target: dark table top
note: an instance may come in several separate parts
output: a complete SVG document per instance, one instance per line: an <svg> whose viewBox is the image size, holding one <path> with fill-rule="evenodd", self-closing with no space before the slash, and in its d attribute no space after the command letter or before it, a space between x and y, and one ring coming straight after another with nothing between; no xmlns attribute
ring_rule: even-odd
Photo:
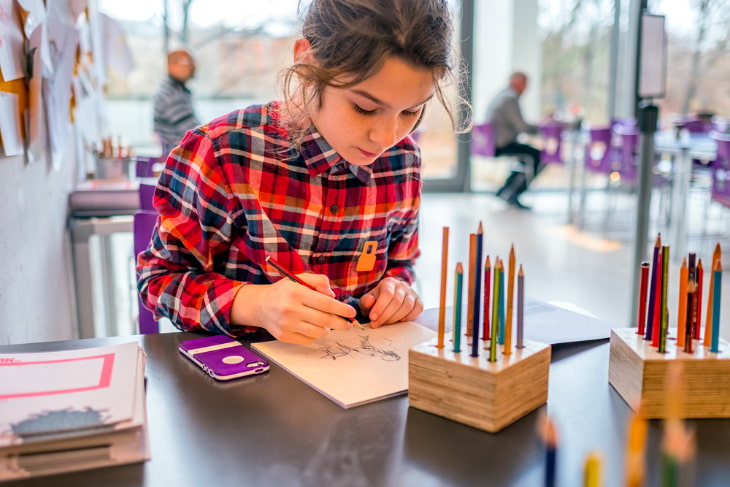
<svg viewBox="0 0 730 487"><path fill-rule="evenodd" d="M188 332L137 336L147 354L147 401L151 460L144 463L10 482L7 486L196 486L446 486L541 486L544 474L544 448L535 429L540 411L548 411L558 427L557 486L581 486L585 455L594 450L601 453L603 485L609 487L623 485L624 449L631 409L608 383L608 341L553 346L548 403L494 435L410 407L405 395L345 410L274 364L267 374L224 383L212 379L176 351L180 341L197 336ZM694 467L697 486L730 486L730 420L724 419L688 421L696 430L698 452ZM0 351L41 351L98 346L125 341L130 337L2 346ZM649 422L647 486L660 484L661 421Z"/></svg>

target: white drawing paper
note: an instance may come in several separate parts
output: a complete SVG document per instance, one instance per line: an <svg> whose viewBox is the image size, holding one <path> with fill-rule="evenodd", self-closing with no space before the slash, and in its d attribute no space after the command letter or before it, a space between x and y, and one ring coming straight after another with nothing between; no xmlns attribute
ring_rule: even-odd
<svg viewBox="0 0 730 487"><path fill-rule="evenodd" d="M366 325L364 330L354 327L348 331L331 331L327 337L317 340L313 344L305 346L275 341L256 343L251 346L306 383L343 407L352 407L406 392L408 388L408 350L413 346L433 338L436 333L413 322L405 322L373 329Z"/></svg>

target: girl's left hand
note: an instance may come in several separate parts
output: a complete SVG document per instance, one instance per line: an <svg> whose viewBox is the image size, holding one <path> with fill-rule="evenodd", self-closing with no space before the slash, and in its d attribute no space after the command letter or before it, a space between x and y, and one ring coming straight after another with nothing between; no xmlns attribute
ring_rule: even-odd
<svg viewBox="0 0 730 487"><path fill-rule="evenodd" d="M389 324L401 321L409 321L415 319L423 310L423 305L419 296L406 282L390 277L386 277L378 283L376 287L361 297L359 303L362 313L369 317L371 327L376 328L385 324Z"/></svg>

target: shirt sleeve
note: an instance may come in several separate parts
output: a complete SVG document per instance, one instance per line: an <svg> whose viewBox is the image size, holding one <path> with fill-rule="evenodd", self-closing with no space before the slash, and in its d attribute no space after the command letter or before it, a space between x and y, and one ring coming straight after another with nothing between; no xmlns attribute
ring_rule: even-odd
<svg viewBox="0 0 730 487"><path fill-rule="evenodd" d="M225 260L231 236L232 222L229 209L229 185L216 162L210 139L196 130L190 132L168 158L165 171L161 174L155 194L154 203L159 215L149 248L139 255L137 264L138 288L143 301L159 317L168 317L175 326L185 331L206 330L211 332L236 336L257 330L258 328L231 326L229 318L234 297L244 283L226 277L215 270L215 263Z"/></svg>
<svg viewBox="0 0 730 487"><path fill-rule="evenodd" d="M530 124L525 121L520 108L519 103L517 98L511 98L506 101L504 112L511 126L515 128L517 132L532 134L537 134L540 128L536 125Z"/></svg>

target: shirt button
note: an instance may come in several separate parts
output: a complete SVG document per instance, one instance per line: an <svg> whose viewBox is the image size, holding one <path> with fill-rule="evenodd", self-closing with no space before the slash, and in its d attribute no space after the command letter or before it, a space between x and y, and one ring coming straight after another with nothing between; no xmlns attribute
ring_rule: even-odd
<svg viewBox="0 0 730 487"><path fill-rule="evenodd" d="M330 207L330 212L334 215L335 213L336 215L339 210L339 209L338 205L334 204Z"/></svg>

